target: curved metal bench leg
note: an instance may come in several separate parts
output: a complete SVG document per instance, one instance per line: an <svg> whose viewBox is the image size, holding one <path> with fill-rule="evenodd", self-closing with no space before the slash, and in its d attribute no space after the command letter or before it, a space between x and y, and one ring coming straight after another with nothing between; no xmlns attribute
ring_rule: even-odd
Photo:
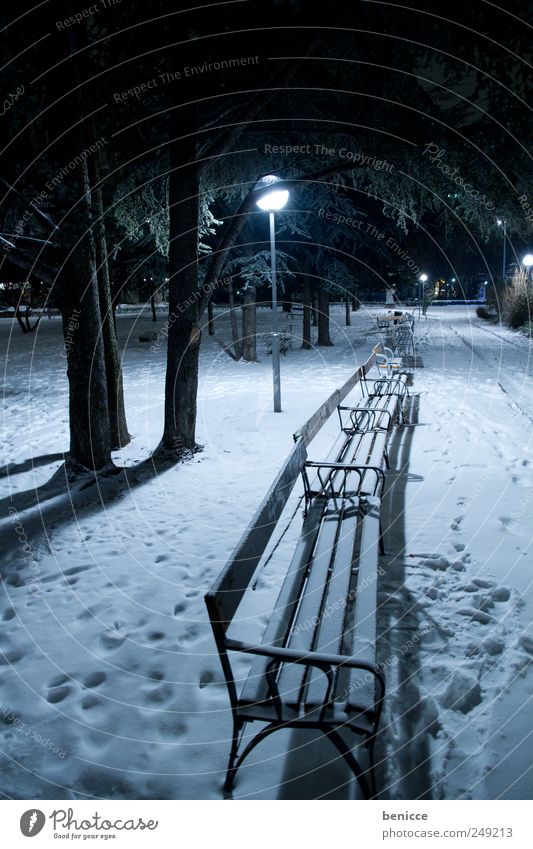
<svg viewBox="0 0 533 849"><path fill-rule="evenodd" d="M233 725L233 736L224 786L224 792L230 793L233 783L235 772L234 766L237 755L240 731L244 726L245 723L238 723L234 718Z"/></svg>
<svg viewBox="0 0 533 849"><path fill-rule="evenodd" d="M375 733L367 742L368 753L369 763L370 783L372 794L372 798L375 798L377 793L376 782L375 767L374 754L374 750L376 739Z"/></svg>
<svg viewBox="0 0 533 849"><path fill-rule="evenodd" d="M364 772L348 746L339 734L333 729L324 732L336 747L355 776L366 800L372 798L370 789Z"/></svg>
<svg viewBox="0 0 533 849"><path fill-rule="evenodd" d="M236 764L234 755L233 762L230 754L230 765L228 768L224 789L225 793L230 793L233 788L236 775L240 767L246 758L257 745L264 739L276 730L287 727L285 723L281 722L274 722L259 731L256 735L246 746L242 753L238 758Z"/></svg>

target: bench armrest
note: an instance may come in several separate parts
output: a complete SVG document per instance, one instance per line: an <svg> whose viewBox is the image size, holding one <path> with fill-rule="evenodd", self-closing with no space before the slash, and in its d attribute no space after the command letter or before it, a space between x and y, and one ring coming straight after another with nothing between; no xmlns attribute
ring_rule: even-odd
<svg viewBox="0 0 533 849"><path fill-rule="evenodd" d="M355 407L343 406L339 405L337 409L338 411L341 428L344 431L367 432L373 430L383 430L380 427L375 425L376 415L379 414L386 415L388 419L387 431L391 429L392 421L392 415L389 409L382 408L359 406ZM352 427L344 427L342 419L342 411L349 412L349 418L352 423ZM366 417L369 421L369 426L363 429L363 424ZM360 416L356 416L355 413L360 413Z"/></svg>
<svg viewBox="0 0 533 849"><path fill-rule="evenodd" d="M404 373L403 372L389 377L367 379L367 383L373 383L373 393L367 393L371 396L376 395L380 397L383 395L393 395L395 394L402 398L407 395L408 398L409 396L406 383L401 379ZM377 386L380 384L384 384L388 385L391 391L383 393L377 391Z"/></svg>
<svg viewBox="0 0 533 849"><path fill-rule="evenodd" d="M271 658L266 670L266 675L269 693L274 702L278 718L282 720L282 704L276 680L276 676L281 663L294 663L317 667L327 676L328 683L320 713L319 721L324 721L325 712L330 703L330 699L334 684L334 669L342 666L347 668L360 669L367 671L375 677L378 688L376 703L378 715L380 711L385 692L385 678L382 667L378 664L356 658L351 656L317 652L303 654L297 650L269 645L250 645L236 640L226 640L226 646L227 650L263 656Z"/></svg>
<svg viewBox="0 0 533 849"><path fill-rule="evenodd" d="M372 472L376 475L374 491L371 495L376 495L380 482L383 487L385 484L385 473L381 467L370 464L364 464L336 462L305 461L302 471L302 475L306 500L306 505L314 497L321 495L328 497L328 485L330 497L335 498L342 498L341 492L331 492L331 479L332 475L328 475L324 481L319 470L327 470L344 472L344 480L343 487L346 482L348 473L356 471L359 476L359 485L361 485L366 472ZM308 468L313 468L318 469L317 478L320 485L320 489L315 491L311 486L307 472Z"/></svg>
<svg viewBox="0 0 533 849"><path fill-rule="evenodd" d="M304 654L298 650L265 644L254 645L235 640L227 640L226 647L229 651L236 651L279 659L282 662L293 662L305 665L328 666L336 667L343 666L350 668L358 668L368 671L384 683L384 674L379 664L359 659L354 656L320 652L311 652Z"/></svg>
<svg viewBox="0 0 533 849"><path fill-rule="evenodd" d="M371 469L378 472L384 476L383 470L380 467L366 464L358 464L338 462L305 461L305 466L313 468L328 468L336 470L359 470L363 471Z"/></svg>

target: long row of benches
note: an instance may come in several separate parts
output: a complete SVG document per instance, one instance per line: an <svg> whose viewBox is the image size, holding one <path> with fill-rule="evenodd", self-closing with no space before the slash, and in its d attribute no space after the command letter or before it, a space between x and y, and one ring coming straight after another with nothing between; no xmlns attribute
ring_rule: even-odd
<svg viewBox="0 0 533 849"><path fill-rule="evenodd" d="M308 459L306 446L341 395L334 396L298 434L291 461L285 466L233 556L205 598L230 697L234 727L224 791L230 793L240 765L259 742L278 729L290 727L320 729L337 748L357 778L365 799L376 795L374 749L385 692L384 674L376 660L377 585L380 553L384 552L381 522L381 498L388 464L387 446L394 428L403 421L403 403L408 393L406 375L401 373L370 379L367 373L381 354L377 348L357 378L363 389L363 399L354 407L336 404L340 425L339 437L328 457L319 461ZM251 644L234 636L239 627L231 626L297 475L302 474L306 504L300 537L260 644ZM231 665L230 652L242 652L255 656L240 693ZM368 750L369 767L363 770L342 733L345 729L363 737ZM247 723L258 721L265 725L239 752Z"/></svg>

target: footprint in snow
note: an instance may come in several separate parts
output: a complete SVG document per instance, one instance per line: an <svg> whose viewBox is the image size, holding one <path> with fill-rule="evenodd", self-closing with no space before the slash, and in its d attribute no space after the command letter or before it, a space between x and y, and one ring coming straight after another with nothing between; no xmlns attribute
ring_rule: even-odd
<svg viewBox="0 0 533 849"><path fill-rule="evenodd" d="M16 650L9 650L5 651L0 651L0 666L5 665L7 666L15 663L22 659L24 655L23 652Z"/></svg>
<svg viewBox="0 0 533 849"><path fill-rule="evenodd" d="M71 690L70 686L61 686L50 689L47 697L47 701L52 704L56 704L61 702L70 694Z"/></svg>
<svg viewBox="0 0 533 849"><path fill-rule="evenodd" d="M460 515L454 519L450 527L451 530L456 532L460 530L460 527L463 521L464 521L465 515Z"/></svg>
<svg viewBox="0 0 533 849"><path fill-rule="evenodd" d="M199 681L199 685L200 689L204 688L208 685L213 682L214 676L212 672L208 670L201 673Z"/></svg>
<svg viewBox="0 0 533 849"><path fill-rule="evenodd" d="M15 610L11 607L5 610L2 616L2 620L4 621L8 621L14 618L16 614Z"/></svg>
<svg viewBox="0 0 533 849"><path fill-rule="evenodd" d="M80 565L82 566L77 566L69 568L70 569L63 570L63 575L70 576L86 571L92 567L88 565Z"/></svg>
<svg viewBox="0 0 533 849"><path fill-rule="evenodd" d="M152 681L158 682L164 679L164 672L160 670L151 670L147 672L147 678Z"/></svg>
<svg viewBox="0 0 533 849"><path fill-rule="evenodd" d="M108 678L105 672L99 671L89 675L84 679L82 683L84 687L89 688L95 688L99 686Z"/></svg>
<svg viewBox="0 0 533 849"><path fill-rule="evenodd" d="M482 610L473 608L462 608L457 612L461 615L468 617L472 621L476 621L483 625L488 625L495 621L492 616L486 612Z"/></svg>
<svg viewBox="0 0 533 849"><path fill-rule="evenodd" d="M85 608L81 613L77 615L76 620L83 620L88 619L95 616L99 609L98 605L91 607Z"/></svg>
<svg viewBox="0 0 533 849"><path fill-rule="evenodd" d="M179 642L183 643L187 643L192 642L198 639L199 633L199 628L195 626L191 626L182 634L178 638Z"/></svg>
<svg viewBox="0 0 533 849"><path fill-rule="evenodd" d="M527 653L533 655L533 638L527 635L523 635L520 639L520 643Z"/></svg>
<svg viewBox="0 0 533 849"><path fill-rule="evenodd" d="M510 598L511 594L511 590L506 587L497 587L491 591L490 596L491 599L496 602L508 602Z"/></svg>
<svg viewBox="0 0 533 849"><path fill-rule="evenodd" d="M81 706L83 710L89 710L103 703L103 699L95 694L91 693L83 697L81 701Z"/></svg>
<svg viewBox="0 0 533 849"><path fill-rule="evenodd" d="M145 703L162 704L170 699L174 695L174 691L171 685L167 684L164 684L151 689L142 696Z"/></svg>
<svg viewBox="0 0 533 849"><path fill-rule="evenodd" d="M509 516L501 516L500 515L499 520L502 524L504 528L508 528L509 526L513 524L513 519Z"/></svg>
<svg viewBox="0 0 533 849"><path fill-rule="evenodd" d="M178 716L174 716L162 722L162 723L159 727L160 734L165 737L176 738L185 735L187 731L187 726L183 719Z"/></svg>
<svg viewBox="0 0 533 849"><path fill-rule="evenodd" d="M471 582L481 589L489 589L495 586L495 582L487 580L478 578L474 578Z"/></svg>
<svg viewBox="0 0 533 849"><path fill-rule="evenodd" d="M59 687L64 684L72 680L68 674L61 673L56 676L49 682L48 687L50 689Z"/></svg>
<svg viewBox="0 0 533 849"><path fill-rule="evenodd" d="M118 650L125 640L127 635L115 630L108 630L99 637L99 641L103 648L110 652Z"/></svg>

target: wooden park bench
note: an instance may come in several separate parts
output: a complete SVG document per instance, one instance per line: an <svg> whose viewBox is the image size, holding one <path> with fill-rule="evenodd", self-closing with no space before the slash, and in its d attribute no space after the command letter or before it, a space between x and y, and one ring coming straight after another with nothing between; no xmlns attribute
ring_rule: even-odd
<svg viewBox="0 0 533 849"><path fill-rule="evenodd" d="M294 448L220 576L205 598L229 694L233 719L232 742L224 789L231 793L237 771L251 751L272 732L290 727L321 730L336 747L356 777L366 799L376 795L374 750L385 691L384 674L376 659L377 582L382 545L379 496L384 478L382 467L387 438L397 418L395 405L402 404L396 378L391 379L388 396L367 393L365 403L350 409L340 404L357 383L364 384L368 372L377 360L374 352L368 362L331 396L295 436ZM246 639L238 622L238 610L249 592L267 545L295 483L303 475L306 504L300 536L260 643ZM317 463L307 459L307 446L334 410L339 408L343 453L338 461ZM361 736L368 751L368 769L363 769L340 730ZM246 653L254 659L240 691L232 665L234 653ZM252 721L264 726L243 746L244 728ZM319 485L313 489L308 477L310 468L316 469ZM356 415L361 407L367 409L365 421ZM377 378L380 391L385 389L383 378Z"/></svg>
<svg viewBox="0 0 533 849"><path fill-rule="evenodd" d="M286 355L292 347L292 333L284 330L279 333L279 348L281 354ZM264 333L259 338L264 342L266 349L267 356L272 356L272 333Z"/></svg>

